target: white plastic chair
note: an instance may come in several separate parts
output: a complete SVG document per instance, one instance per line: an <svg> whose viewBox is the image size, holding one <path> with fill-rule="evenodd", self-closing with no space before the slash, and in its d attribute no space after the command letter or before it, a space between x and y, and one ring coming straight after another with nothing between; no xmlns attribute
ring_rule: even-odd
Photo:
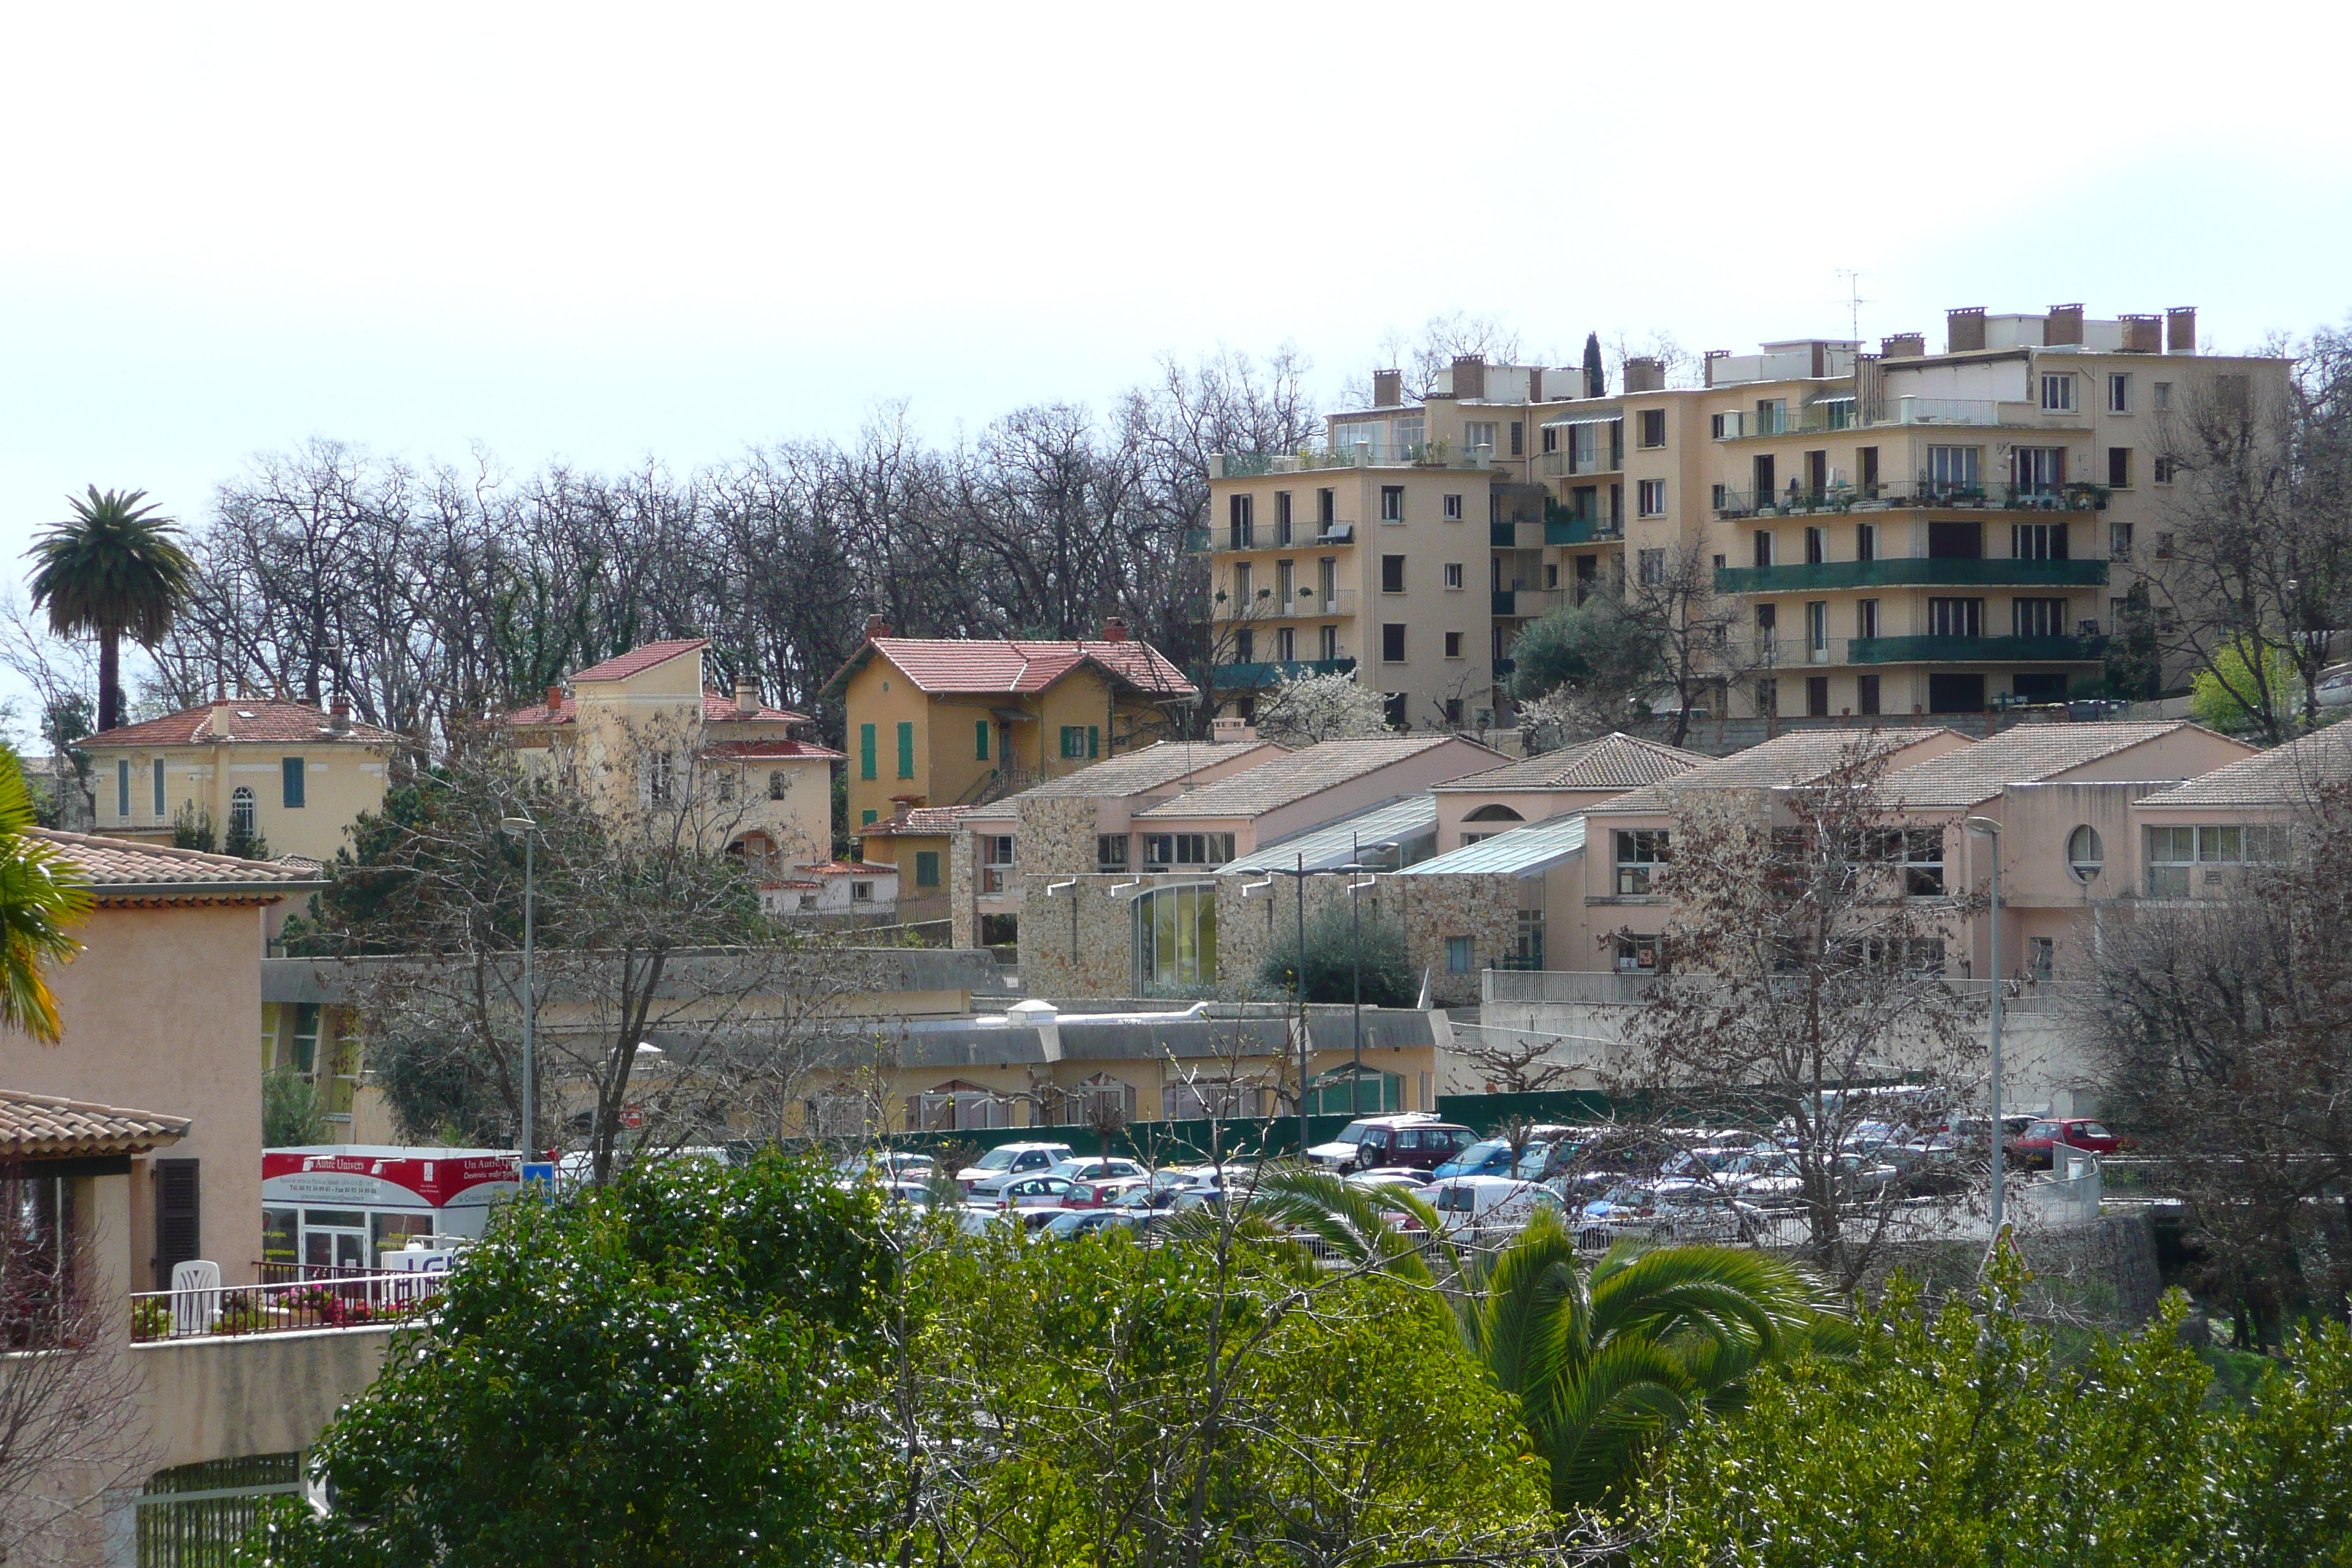
<svg viewBox="0 0 2352 1568"><path fill-rule="evenodd" d="M209 1333L220 1313L221 1271L217 1262L197 1259L175 1264L172 1278L173 1335L176 1336Z"/></svg>

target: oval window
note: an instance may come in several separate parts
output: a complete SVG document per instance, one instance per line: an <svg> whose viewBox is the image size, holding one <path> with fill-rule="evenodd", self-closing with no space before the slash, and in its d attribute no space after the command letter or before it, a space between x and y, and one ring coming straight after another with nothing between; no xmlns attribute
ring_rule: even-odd
<svg viewBox="0 0 2352 1568"><path fill-rule="evenodd" d="M2104 864L2103 844L2095 829L2086 824L2074 829L2067 840L2067 857L2071 872L2079 882L2088 883L2100 874Z"/></svg>

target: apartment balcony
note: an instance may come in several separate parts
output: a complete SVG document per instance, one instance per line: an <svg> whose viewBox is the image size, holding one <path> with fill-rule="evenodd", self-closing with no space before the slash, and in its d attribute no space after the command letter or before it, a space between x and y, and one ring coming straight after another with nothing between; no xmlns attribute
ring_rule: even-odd
<svg viewBox="0 0 2352 1568"><path fill-rule="evenodd" d="M1733 519L1873 512L1892 510L2013 510L2089 512L2105 510L2109 492L2105 486L2078 483L2062 487L2014 486L2000 483L1959 485L1922 480L1887 482L1864 488L1843 484L1820 492L1789 485L1759 497L1754 490L1715 486L1713 508L1719 518Z"/></svg>
<svg viewBox="0 0 2352 1568"><path fill-rule="evenodd" d="M2109 563L2095 560L1953 559L1895 557L1871 560L1751 567L1723 567L1715 572L1716 591L1724 594L1771 594L1914 585L1944 586L2091 587L2108 583Z"/></svg>
<svg viewBox="0 0 2352 1568"><path fill-rule="evenodd" d="M1253 624L1263 619L1309 619L1351 616L1357 613L1357 589L1340 588L1326 593L1311 585L1296 589L1291 598L1286 601L1268 591L1261 590L1262 612L1247 617ZM1230 626L1242 619L1239 616L1220 616L1222 623Z"/></svg>
<svg viewBox="0 0 2352 1568"><path fill-rule="evenodd" d="M1491 615L1497 618L1537 618L1564 606L1568 602L1568 589L1496 589L1491 592Z"/></svg>
<svg viewBox="0 0 2352 1568"><path fill-rule="evenodd" d="M1182 548L1186 553L1202 553L1210 552L1213 548L1212 531L1205 527L1191 527L1184 530Z"/></svg>
<svg viewBox="0 0 2352 1568"><path fill-rule="evenodd" d="M1209 536L1200 548L1211 553L1283 551L1350 544L1356 542L1355 523L1335 520L1328 522L1311 522L1295 526L1291 538L1284 541L1276 526L1239 528L1230 525L1219 531L1192 531Z"/></svg>
<svg viewBox="0 0 2352 1568"><path fill-rule="evenodd" d="M2107 639L2098 636L1985 637L1909 636L1849 639L1848 662L1858 665L1959 663L1969 664L2095 663L2103 658Z"/></svg>
<svg viewBox="0 0 2352 1568"><path fill-rule="evenodd" d="M1229 479L1361 468L1412 468L1485 471L1495 463L1494 447L1484 444L1465 447L1440 441L1419 444L1352 443L1342 447L1286 454L1252 453L1211 455L1208 460L1210 479Z"/></svg>
<svg viewBox="0 0 2352 1568"><path fill-rule="evenodd" d="M1623 467L1622 454L1598 453L1590 458L1579 459L1575 454L1564 450L1540 454L1540 472L1545 478L1560 479L1622 473Z"/></svg>
<svg viewBox="0 0 2352 1568"><path fill-rule="evenodd" d="M1212 668L1212 685L1223 691L1267 689L1281 681L1307 675L1352 674L1358 661L1349 656L1328 659L1252 662L1218 665Z"/></svg>
<svg viewBox="0 0 2352 1568"><path fill-rule="evenodd" d="M1622 518L1578 516L1562 510L1548 510L1544 527L1544 542L1547 546L1575 545L1622 541L1623 537Z"/></svg>
<svg viewBox="0 0 2352 1568"><path fill-rule="evenodd" d="M1769 407L1720 415L1712 431L1716 440L1735 441L1881 427L1924 426L2045 429L2086 427L2085 416L2079 410L2045 410L2031 402L1934 398L1906 395L1864 403L1852 397L1822 399L1799 407Z"/></svg>

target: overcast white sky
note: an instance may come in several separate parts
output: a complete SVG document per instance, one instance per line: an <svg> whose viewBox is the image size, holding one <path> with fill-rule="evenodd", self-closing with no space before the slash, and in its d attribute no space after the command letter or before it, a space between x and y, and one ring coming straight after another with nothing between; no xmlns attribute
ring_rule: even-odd
<svg viewBox="0 0 2352 1568"><path fill-rule="evenodd" d="M851 435L875 404L901 397L936 439L1027 401L1105 401L1163 353L1297 344L1329 388L1370 364L1382 334L1454 310L1510 319L1535 348L1573 357L1588 330L1667 328L1691 350L1845 329L1841 267L1862 270L1863 333L1940 330L1947 305L2027 310L2080 300L2097 316L2192 303L2220 349L2352 311L2352 117L2345 111L2346 11L2320 4L1579 6L496 5L16 6L0 39L0 583L20 584L23 542L84 484L143 488L191 521L249 454L325 434L425 459L485 445L515 468L558 458L605 468L656 454L683 468L786 435Z"/></svg>

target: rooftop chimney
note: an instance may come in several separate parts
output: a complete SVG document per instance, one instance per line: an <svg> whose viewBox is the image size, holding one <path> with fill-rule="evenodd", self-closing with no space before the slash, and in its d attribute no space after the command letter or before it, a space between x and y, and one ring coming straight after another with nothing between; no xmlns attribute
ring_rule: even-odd
<svg viewBox="0 0 2352 1568"><path fill-rule="evenodd" d="M562 703L562 689L557 685L550 685L544 690L544 705L551 715L560 710Z"/></svg>
<svg viewBox="0 0 2352 1568"><path fill-rule="evenodd" d="M1385 369L1373 372L1373 403L1376 407L1390 407L1400 406L1403 404L1402 370L1398 369Z"/></svg>
<svg viewBox="0 0 2352 1568"><path fill-rule="evenodd" d="M339 733L348 731L351 727L351 704L347 696L338 693L333 698L330 710L330 730Z"/></svg>
<svg viewBox="0 0 2352 1568"><path fill-rule="evenodd" d="M2192 354L2197 352L2196 334L2196 308L2170 308L2166 311L2167 353Z"/></svg>
<svg viewBox="0 0 2352 1568"><path fill-rule="evenodd" d="M1486 395L1486 363L1483 354L1457 355L1453 361L1453 394L1458 399L1483 399Z"/></svg>
<svg viewBox="0 0 2352 1568"><path fill-rule="evenodd" d="M1102 626L1100 640L1110 643L1121 643L1128 640L1128 627L1123 618L1116 616L1106 618Z"/></svg>
<svg viewBox="0 0 2352 1568"><path fill-rule="evenodd" d="M2053 306L2047 313L2044 329L2044 346L2082 346L2084 341L2084 306L2077 303Z"/></svg>
<svg viewBox="0 0 2352 1568"><path fill-rule="evenodd" d="M735 706L738 713L747 715L756 713L761 707L760 685L756 678L742 676L738 678L735 687Z"/></svg>
<svg viewBox="0 0 2352 1568"><path fill-rule="evenodd" d="M1721 358L1728 357L1730 350L1704 350L1704 386L1712 387L1715 384L1714 363Z"/></svg>
<svg viewBox="0 0 2352 1568"><path fill-rule="evenodd" d="M1916 331L1884 336L1881 342L1881 354L1884 359L1920 357L1925 355L1924 334Z"/></svg>
<svg viewBox="0 0 2352 1568"><path fill-rule="evenodd" d="M886 619L880 614L870 614L866 620L865 629L865 636L868 640L888 637L890 633L890 628Z"/></svg>
<svg viewBox="0 0 2352 1568"><path fill-rule="evenodd" d="M1221 744L1250 742L1257 740L1255 730L1249 721L1237 716L1218 716L1212 721L1212 742Z"/></svg>
<svg viewBox="0 0 2352 1568"><path fill-rule="evenodd" d="M1546 401L1543 388L1544 381L1544 371L1542 366L1533 366L1528 369L1528 402L1539 403Z"/></svg>
<svg viewBox="0 0 2352 1568"><path fill-rule="evenodd" d="M2149 314L2125 314L2121 319L2123 335L2122 347L2126 353L2160 353L2162 348L2161 317Z"/></svg>
<svg viewBox="0 0 2352 1568"><path fill-rule="evenodd" d="M1948 310L1948 353L1954 353L1982 351L1986 345L1985 309L1981 307Z"/></svg>
<svg viewBox="0 0 2352 1568"><path fill-rule="evenodd" d="M1654 356L1628 357L1624 363L1622 374L1623 392L1629 394L1661 391L1665 387L1665 373L1664 363Z"/></svg>

